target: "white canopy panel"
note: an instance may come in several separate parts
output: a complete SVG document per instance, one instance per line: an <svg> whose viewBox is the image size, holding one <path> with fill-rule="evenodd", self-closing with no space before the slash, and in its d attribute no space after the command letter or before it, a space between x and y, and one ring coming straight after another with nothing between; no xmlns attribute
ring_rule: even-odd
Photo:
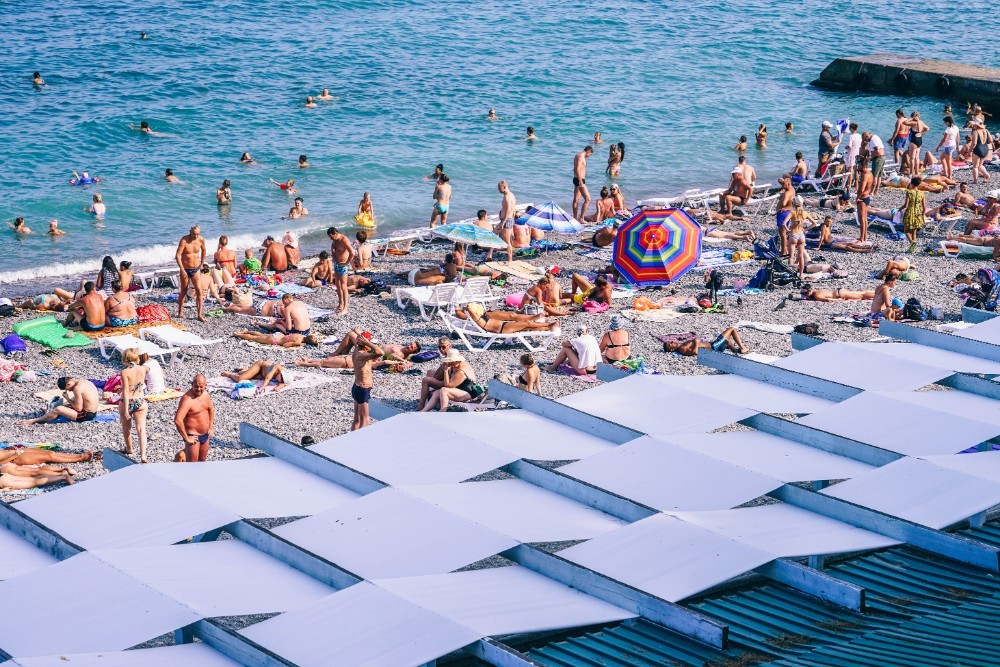
<svg viewBox="0 0 1000 667"><path fill-rule="evenodd" d="M377 580L375 584L409 601L487 636L553 630L635 618L636 614L587 595L520 566L504 567L430 576Z"/></svg>
<svg viewBox="0 0 1000 667"><path fill-rule="evenodd" d="M403 487L405 491L436 506L511 537L523 543L588 539L623 526L624 521L559 495L518 479L456 484Z"/></svg>
<svg viewBox="0 0 1000 667"><path fill-rule="evenodd" d="M328 667L332 665L350 665L356 667L396 666L411 667L422 665L479 640L480 634L388 592L368 582L361 582L316 602L240 630L242 635L301 667Z"/></svg>
<svg viewBox="0 0 1000 667"><path fill-rule="evenodd" d="M830 554L881 548L896 545L900 542L788 504L779 503L753 507L718 511L673 513L673 516L739 542L785 557L792 557Z"/></svg>
<svg viewBox="0 0 1000 667"><path fill-rule="evenodd" d="M369 427L345 434L309 447L313 451L392 485L451 483L469 479L517 460L517 456L490 446L475 439L459 436L455 432L423 418L419 413L404 413L379 422Z"/></svg>
<svg viewBox="0 0 1000 667"><path fill-rule="evenodd" d="M696 594L775 559L776 555L732 540L680 519L660 514L652 516L620 529L559 552L559 556L661 598L675 602Z"/></svg>
<svg viewBox="0 0 1000 667"><path fill-rule="evenodd" d="M668 385L649 375L633 375L617 381L562 397L558 402L573 408L647 434L682 433L705 433L753 415L754 411L710 397Z"/></svg>
<svg viewBox="0 0 1000 667"><path fill-rule="evenodd" d="M897 358L863 348L835 342L827 342L793 354L774 362L774 366L866 390L897 391L914 390L954 374L949 370Z"/></svg>
<svg viewBox="0 0 1000 667"><path fill-rule="evenodd" d="M938 466L922 459L905 458L825 489L822 493L933 528L940 529L967 518L1000 503L1000 484Z"/></svg>
<svg viewBox="0 0 1000 667"><path fill-rule="evenodd" d="M190 609L106 564L90 553L83 553L58 563L0 583L0 598L16 606L16 617L0 625L0 649L15 657L122 650L200 620L199 616Z"/></svg>
<svg viewBox="0 0 1000 667"><path fill-rule="evenodd" d="M0 528L0 580L9 579L56 563L58 560L10 531Z"/></svg>
<svg viewBox="0 0 1000 667"><path fill-rule="evenodd" d="M18 503L18 509L70 541L86 549L101 549L146 546L165 546L220 527L239 519L238 515L227 511L146 470L144 466L135 465L45 494L38 495Z"/></svg>
<svg viewBox="0 0 1000 667"><path fill-rule="evenodd" d="M939 467L957 471L994 482L1000 483L1000 451L973 452L972 453L921 457L921 458Z"/></svg>
<svg viewBox="0 0 1000 667"><path fill-rule="evenodd" d="M847 345L890 356L901 360L963 373L1000 375L1000 362L992 361L978 357L913 343L872 343L848 342Z"/></svg>
<svg viewBox="0 0 1000 667"><path fill-rule="evenodd" d="M864 392L830 408L802 418L798 421L807 426L910 456L938 454L953 454L1000 435L1000 424L992 424L931 409L878 392Z"/></svg>
<svg viewBox="0 0 1000 667"><path fill-rule="evenodd" d="M424 413L423 417L434 422L438 427L446 428L510 453L520 458L536 460L577 460L613 448L615 444L585 432L545 418L525 410L500 410L486 412Z"/></svg>
<svg viewBox="0 0 1000 667"><path fill-rule="evenodd" d="M148 586L182 603L204 617L282 612L333 593L333 589L238 540L215 541L162 547L93 551L94 556Z"/></svg>
<svg viewBox="0 0 1000 667"><path fill-rule="evenodd" d="M655 375L650 377L674 387L713 398L721 399L732 404L763 413L798 414L807 414L825 408L835 402L764 382L732 374L705 374L701 375Z"/></svg>
<svg viewBox="0 0 1000 667"><path fill-rule="evenodd" d="M704 455L773 477L785 482L843 479L852 477L871 469L870 465L760 431L748 430L707 434L662 436L658 438Z"/></svg>
<svg viewBox="0 0 1000 667"><path fill-rule="evenodd" d="M1000 318L994 317L970 327L957 331L952 335L995 345L1000 344Z"/></svg>
<svg viewBox="0 0 1000 667"><path fill-rule="evenodd" d="M312 515L353 500L358 494L310 473L285 461L270 457L207 462L200 465L178 465L167 463L147 465L147 470L226 510L245 518L268 518Z"/></svg>
<svg viewBox="0 0 1000 667"><path fill-rule="evenodd" d="M782 485L779 480L650 436L646 436L629 442L611 451L563 466L559 472L662 511L728 509L758 497Z"/></svg>
<svg viewBox="0 0 1000 667"><path fill-rule="evenodd" d="M280 526L272 532L364 578L370 579L444 573L463 567L517 545L517 541L396 489L386 488L324 513Z"/></svg>
<svg viewBox="0 0 1000 667"><path fill-rule="evenodd" d="M22 667L208 667L240 667L238 663L213 650L203 643L191 643L163 647L114 652L79 654L52 655L41 657L21 658L10 664Z"/></svg>
<svg viewBox="0 0 1000 667"><path fill-rule="evenodd" d="M949 389L908 392L894 392L884 394L894 399L905 401L928 409L949 413L963 418L972 418L978 421L993 424L1000 424L1000 401L969 392Z"/></svg>

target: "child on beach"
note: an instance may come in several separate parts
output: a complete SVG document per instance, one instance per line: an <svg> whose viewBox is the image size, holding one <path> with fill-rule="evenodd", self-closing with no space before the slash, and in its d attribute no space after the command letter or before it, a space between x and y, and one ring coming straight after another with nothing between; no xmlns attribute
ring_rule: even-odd
<svg viewBox="0 0 1000 667"><path fill-rule="evenodd" d="M260 273L261 269L261 261L254 257L253 250L249 248L245 250L245 259L240 267L240 271L243 276L250 274Z"/></svg>

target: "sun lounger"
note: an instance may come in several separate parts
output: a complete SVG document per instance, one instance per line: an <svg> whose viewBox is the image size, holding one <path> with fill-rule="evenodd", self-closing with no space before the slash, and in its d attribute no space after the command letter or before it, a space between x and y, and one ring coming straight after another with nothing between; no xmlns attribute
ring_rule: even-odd
<svg viewBox="0 0 1000 667"><path fill-rule="evenodd" d="M397 304L401 309L405 309L409 303L417 304L422 318L426 321L430 321L436 310L447 308L455 302L461 286L455 283L444 283L439 285L396 288L395 293Z"/></svg>
<svg viewBox="0 0 1000 667"><path fill-rule="evenodd" d="M992 258L993 249L992 246L979 246L962 243L954 241L940 241L939 246L944 256L951 258L984 259Z"/></svg>
<svg viewBox="0 0 1000 667"><path fill-rule="evenodd" d="M810 188L815 192L824 193L837 185L841 181L845 181L849 174L845 172L843 173L825 176L818 178L813 178L805 179L798 184L797 188L801 191Z"/></svg>
<svg viewBox="0 0 1000 667"><path fill-rule="evenodd" d="M686 200L686 195L678 195L680 196L668 197L662 197L645 199L636 201L638 205L644 207L667 208L680 206Z"/></svg>
<svg viewBox="0 0 1000 667"><path fill-rule="evenodd" d="M461 304L476 302L486 305L492 302L501 300L504 296L496 294L492 291L488 277L483 276L468 279L461 287L456 294L454 303Z"/></svg>
<svg viewBox="0 0 1000 667"><path fill-rule="evenodd" d="M167 356L170 356L169 365L173 364L179 351L171 347L163 348L150 341L141 339L131 334L102 337L97 339L100 353L104 359L110 359L114 353L123 354L127 349L135 348L140 354L145 353L152 357L159 357L167 363Z"/></svg>
<svg viewBox="0 0 1000 667"><path fill-rule="evenodd" d="M152 282L152 286L158 286L163 280L167 280L174 288L179 288L179 269L171 268L169 269L161 269L153 272Z"/></svg>
<svg viewBox="0 0 1000 667"><path fill-rule="evenodd" d="M429 231L424 229L404 233L400 233L384 238L372 239L373 253L374 256L384 256L387 254L409 254L413 241L418 241L422 243L430 243L433 239Z"/></svg>
<svg viewBox="0 0 1000 667"><path fill-rule="evenodd" d="M441 309L439 313L449 333L454 333L465 345L469 351L485 351L496 343L519 342L531 352L544 351L559 332L555 331L528 331L506 334L488 332L483 329L471 319L462 319ZM537 339L541 342L536 345L530 344L529 339ZM483 344L477 347L474 340L482 338Z"/></svg>
<svg viewBox="0 0 1000 667"><path fill-rule="evenodd" d="M183 361L190 351L201 350L208 358L212 358L224 339L206 339L188 331L184 331L170 325L161 325L139 329L139 337L143 340L155 339L161 341L169 347L177 349L177 359Z"/></svg>

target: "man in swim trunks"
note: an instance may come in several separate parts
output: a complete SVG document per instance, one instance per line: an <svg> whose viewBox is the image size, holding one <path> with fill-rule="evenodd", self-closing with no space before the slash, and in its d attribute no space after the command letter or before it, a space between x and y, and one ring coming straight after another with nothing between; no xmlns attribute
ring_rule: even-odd
<svg viewBox="0 0 1000 667"><path fill-rule="evenodd" d="M587 146L579 153L574 156L573 177L573 183L574 189L572 203L572 216L578 220L583 220L591 200L586 184L587 160L593 153L593 147ZM578 202L581 203L578 210Z"/></svg>
<svg viewBox="0 0 1000 667"><path fill-rule="evenodd" d="M788 221L792 213L795 194L791 175L786 174L779 179L779 184L781 188L779 200L776 215L776 225L780 242L780 254L783 256L789 256L790 252L788 241Z"/></svg>
<svg viewBox="0 0 1000 667"><path fill-rule="evenodd" d="M561 298L570 300L577 305L581 305L587 300L610 305L612 292L612 287L606 278L602 275L598 275L592 285L583 275L573 274L571 278L571 292L561 294Z"/></svg>
<svg viewBox="0 0 1000 667"><path fill-rule="evenodd" d="M303 302L286 293L281 298L282 305L281 310L283 317L275 319L274 327L286 334L299 334L305 336L309 335L311 331L311 321L309 317L307 305Z"/></svg>
<svg viewBox="0 0 1000 667"><path fill-rule="evenodd" d="M732 170L730 183L725 191L719 194L719 208L721 213L732 214L734 204L742 205L747 203L751 197L752 193L752 187L746 180L742 169L738 166Z"/></svg>
<svg viewBox="0 0 1000 667"><path fill-rule="evenodd" d="M188 289L194 276L205 262L207 251L204 239L200 234L200 228L197 224L190 228L189 233L180 239L175 255L175 260L180 270L180 288L178 296L178 318L183 318L183 309ZM196 302L196 316L199 321L204 322L203 309L204 292L196 281L194 285Z"/></svg>
<svg viewBox="0 0 1000 667"><path fill-rule="evenodd" d="M795 153L796 163L790 173L792 184L796 186L808 178L808 164L804 159L804 154L800 151Z"/></svg>
<svg viewBox="0 0 1000 667"><path fill-rule="evenodd" d="M892 144L894 159L899 166L901 170L907 170L902 158L907 147L907 143L910 135L910 128L903 109L897 109L895 113L896 117L893 133Z"/></svg>
<svg viewBox="0 0 1000 667"><path fill-rule="evenodd" d="M330 254L326 251L322 251L319 256L319 259L312 269L310 275L302 284L307 287L316 288L329 284L333 282L333 265L330 259Z"/></svg>
<svg viewBox="0 0 1000 667"><path fill-rule="evenodd" d="M617 219L610 226L602 225L592 236L591 241L594 246L600 248L611 246L613 244L616 237L620 223Z"/></svg>
<svg viewBox="0 0 1000 667"><path fill-rule="evenodd" d="M354 404L354 415L351 430L353 431L370 425L369 408L369 402L373 385L372 362L384 356L384 351L379 347L363 336L357 336L355 340L355 346L352 357L355 381L352 386L351 393Z"/></svg>
<svg viewBox="0 0 1000 667"><path fill-rule="evenodd" d="M824 166L829 163L835 153L836 149L840 144L840 139L834 140L831 132L833 126L830 121L823 121L818 143L818 162L815 174L817 178L821 177L825 172Z"/></svg>
<svg viewBox="0 0 1000 667"><path fill-rule="evenodd" d="M112 285L113 293L105 301L108 325L114 328L128 327L139 324L135 301L132 295L123 289L121 280L113 280Z"/></svg>
<svg viewBox="0 0 1000 667"><path fill-rule="evenodd" d="M546 274L539 279L536 284L526 291L519 308L529 314L526 308L534 304L538 304L546 315L561 317L570 314L569 308L562 308L564 304L559 286L550 274ZM532 312L537 312L537 308Z"/></svg>
<svg viewBox="0 0 1000 667"><path fill-rule="evenodd" d="M287 254L283 245L277 243L273 237L269 236L264 240L264 253L261 261L262 267L266 270L281 272L288 270L288 261Z"/></svg>
<svg viewBox="0 0 1000 667"><path fill-rule="evenodd" d="M353 259L356 253L349 240L346 236L338 231L336 227L330 227L326 232L331 241L331 255L333 262L334 281L339 301L337 312L342 314L347 312L349 296L347 277L351 270Z"/></svg>
<svg viewBox="0 0 1000 667"><path fill-rule="evenodd" d="M58 389L63 392L63 398L69 405L61 404L51 409L40 417L18 421L17 425L28 425L51 422L61 416L72 422L85 422L92 421L96 416L100 402L100 395L95 385L88 380L69 377L60 377L57 382Z"/></svg>
<svg viewBox="0 0 1000 667"><path fill-rule="evenodd" d="M871 198L874 193L874 187L877 183L873 175L868 169L868 159L860 156L856 161L858 189L856 197L856 217L860 230L858 241L863 243L867 242L868 222L868 210L871 203Z"/></svg>
<svg viewBox="0 0 1000 667"><path fill-rule="evenodd" d="M436 200L432 210L432 214L430 222L430 228L434 229L436 220L439 216L442 225L447 224L447 219L452 193L452 188L449 177L442 172L438 178L432 197Z"/></svg>
<svg viewBox="0 0 1000 667"><path fill-rule="evenodd" d="M97 292L95 283L91 280L85 283L83 296L69 306L71 314L67 324L78 324L83 331L96 332L104 329L106 321L105 303L101 293Z"/></svg>
<svg viewBox="0 0 1000 667"><path fill-rule="evenodd" d="M211 437L214 431L214 406L207 390L207 382L205 376L199 373L194 378L190 388L182 397L176 413L174 422L184 444L185 461L190 462L205 462L209 450Z"/></svg>
<svg viewBox="0 0 1000 667"><path fill-rule="evenodd" d="M516 199L514 195L510 190L507 181L503 180L498 183L498 190L503 196L499 213L500 224L499 235L507 244L508 261L513 262L513 252L514 252L512 239L516 214L515 210L516 206ZM494 252L490 248L485 261L490 261Z"/></svg>

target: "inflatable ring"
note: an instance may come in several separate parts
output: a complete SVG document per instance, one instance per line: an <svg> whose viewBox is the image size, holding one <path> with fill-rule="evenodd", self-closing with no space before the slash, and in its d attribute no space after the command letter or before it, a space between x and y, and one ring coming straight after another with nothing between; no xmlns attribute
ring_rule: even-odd
<svg viewBox="0 0 1000 667"><path fill-rule="evenodd" d="M355 216L354 219L358 226L364 228L370 229L375 228L376 224L373 218L370 214L366 213L362 213Z"/></svg>

